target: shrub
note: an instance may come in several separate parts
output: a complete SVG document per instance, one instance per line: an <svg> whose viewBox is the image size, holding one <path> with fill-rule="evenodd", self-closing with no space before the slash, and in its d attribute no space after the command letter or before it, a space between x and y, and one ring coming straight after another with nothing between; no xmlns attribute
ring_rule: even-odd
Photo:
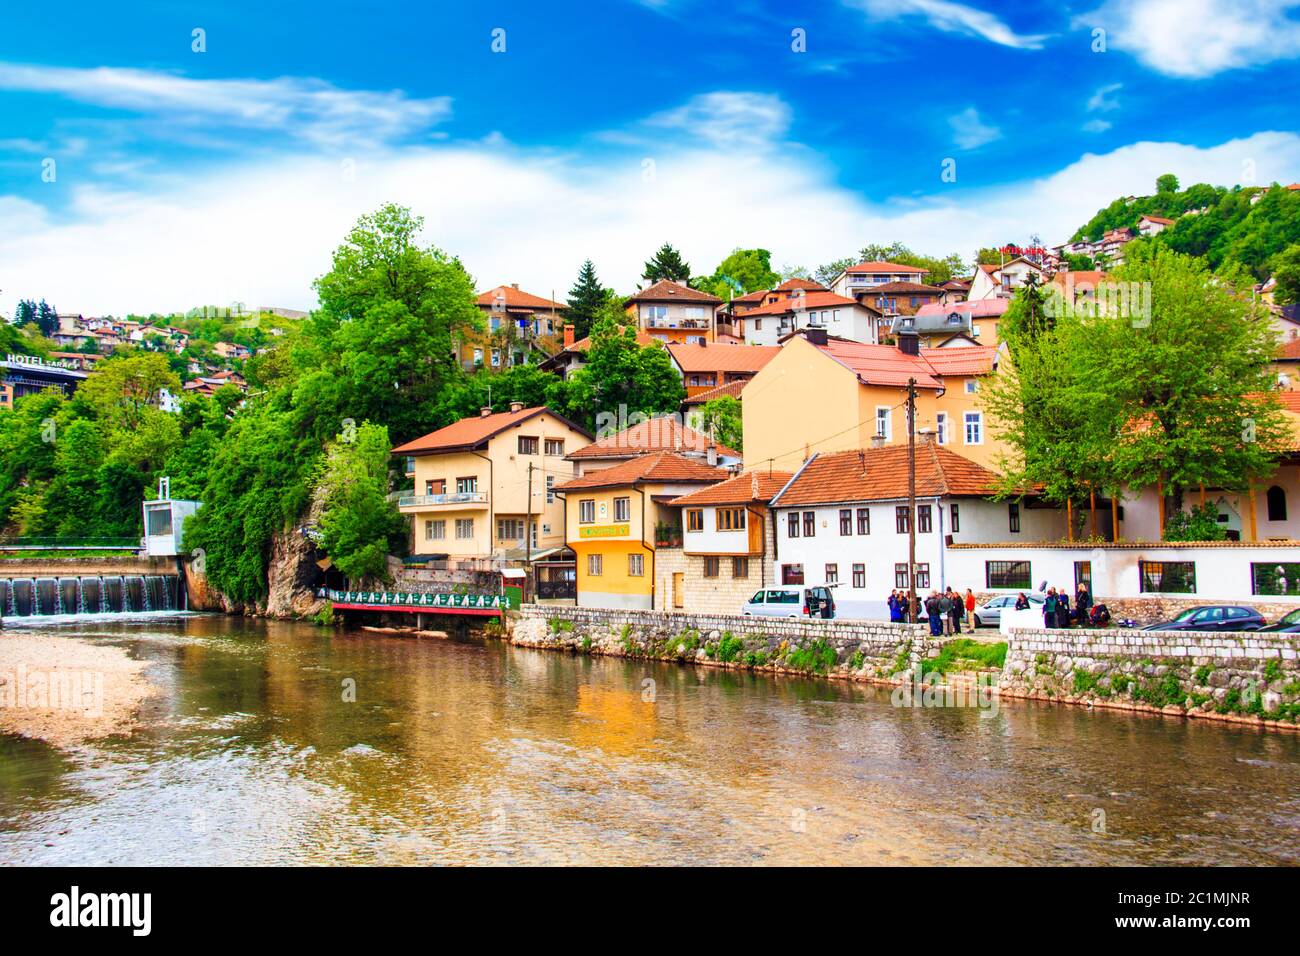
<svg viewBox="0 0 1300 956"><path fill-rule="evenodd" d="M824 639L819 639L813 643L790 651L786 656L786 665L794 670L811 672L818 674L825 674L834 666L838 658L836 650Z"/></svg>
<svg viewBox="0 0 1300 956"><path fill-rule="evenodd" d="M721 662L728 663L737 659L743 650L744 643L742 639L735 637L729 632L724 632L717 646L715 659Z"/></svg>

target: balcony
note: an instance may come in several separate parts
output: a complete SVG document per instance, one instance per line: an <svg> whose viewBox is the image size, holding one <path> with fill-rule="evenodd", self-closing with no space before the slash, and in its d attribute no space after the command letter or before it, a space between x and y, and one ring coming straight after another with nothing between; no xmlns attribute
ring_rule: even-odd
<svg viewBox="0 0 1300 956"><path fill-rule="evenodd" d="M466 507L478 509L487 507L488 497L487 492L464 492L453 493L400 496L397 501L399 512L411 512L451 506Z"/></svg>
<svg viewBox="0 0 1300 956"><path fill-rule="evenodd" d="M696 319L681 318L677 319L671 318L652 318L646 320L645 327L649 329L675 329L708 330L711 326L711 320L706 318Z"/></svg>

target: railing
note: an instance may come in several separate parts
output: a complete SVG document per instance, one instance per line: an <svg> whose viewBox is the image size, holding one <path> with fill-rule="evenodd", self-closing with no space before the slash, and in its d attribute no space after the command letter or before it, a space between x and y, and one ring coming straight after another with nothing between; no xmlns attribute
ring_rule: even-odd
<svg viewBox="0 0 1300 956"><path fill-rule="evenodd" d="M465 493L456 493L421 495L406 495L398 497L398 508L421 507L454 504L486 504L488 500L487 492L467 492Z"/></svg>
<svg viewBox="0 0 1300 956"><path fill-rule="evenodd" d="M141 546L141 539L120 537L114 538L42 537L4 536L0 538L0 550L11 551L34 550L139 550Z"/></svg>
<svg viewBox="0 0 1300 956"><path fill-rule="evenodd" d="M647 319L646 328L673 329L696 329L707 330L710 326L710 320L706 319Z"/></svg>

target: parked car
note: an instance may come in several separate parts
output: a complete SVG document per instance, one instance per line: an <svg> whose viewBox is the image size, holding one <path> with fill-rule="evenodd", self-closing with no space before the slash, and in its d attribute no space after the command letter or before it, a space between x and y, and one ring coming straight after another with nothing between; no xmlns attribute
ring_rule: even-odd
<svg viewBox="0 0 1300 956"><path fill-rule="evenodd" d="M1146 626L1141 630L1152 631L1234 631L1257 630L1267 623L1263 616L1254 608L1235 606L1219 606L1200 606L1187 609L1172 620Z"/></svg>
<svg viewBox="0 0 1300 956"><path fill-rule="evenodd" d="M1018 595L1001 595L992 598L981 605L977 606L973 614L974 625L978 627L985 626L996 626L1000 625L1001 613L1003 609L1014 609ZM1045 595L1037 592L1032 592L1025 595L1032 607L1040 610L1045 600Z"/></svg>
<svg viewBox="0 0 1300 956"><path fill-rule="evenodd" d="M835 603L831 590L824 586L786 586L763 589L755 593L742 607L742 615L793 618L803 617L829 619L835 618Z"/></svg>
<svg viewBox="0 0 1300 956"><path fill-rule="evenodd" d="M1295 633L1300 632L1300 608L1288 613L1274 624L1264 626L1258 629L1265 632L1288 632Z"/></svg>

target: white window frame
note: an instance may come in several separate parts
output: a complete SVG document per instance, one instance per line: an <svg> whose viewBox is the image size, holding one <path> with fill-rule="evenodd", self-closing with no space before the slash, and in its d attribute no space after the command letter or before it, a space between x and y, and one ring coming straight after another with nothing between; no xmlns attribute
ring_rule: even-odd
<svg viewBox="0 0 1300 956"><path fill-rule="evenodd" d="M631 577L644 577L644 555L638 552L628 554L628 575Z"/></svg>
<svg viewBox="0 0 1300 956"><path fill-rule="evenodd" d="M876 428L874 434L884 438L888 441L892 439L892 407L888 406L876 406L875 411ZM885 413L883 420L884 430L881 429L882 419L881 412Z"/></svg>
<svg viewBox="0 0 1300 956"><path fill-rule="evenodd" d="M947 445L948 417L946 412L936 412L936 440L939 445Z"/></svg>
<svg viewBox="0 0 1300 956"><path fill-rule="evenodd" d="M456 540L472 540L474 537L474 518L456 518Z"/></svg>
<svg viewBox="0 0 1300 956"><path fill-rule="evenodd" d="M630 520L630 497L616 497L614 500L614 520L618 522Z"/></svg>
<svg viewBox="0 0 1300 956"><path fill-rule="evenodd" d="M963 431L964 445L983 445L983 411L968 411L963 413ZM976 431L976 440L971 441L971 428L973 424Z"/></svg>
<svg viewBox="0 0 1300 956"><path fill-rule="evenodd" d="M596 508L596 504L595 499L579 499L579 524L590 524L595 522Z"/></svg>
<svg viewBox="0 0 1300 956"><path fill-rule="evenodd" d="M587 570L588 576L594 577L603 575L603 555L598 553L593 553L587 555Z"/></svg>

